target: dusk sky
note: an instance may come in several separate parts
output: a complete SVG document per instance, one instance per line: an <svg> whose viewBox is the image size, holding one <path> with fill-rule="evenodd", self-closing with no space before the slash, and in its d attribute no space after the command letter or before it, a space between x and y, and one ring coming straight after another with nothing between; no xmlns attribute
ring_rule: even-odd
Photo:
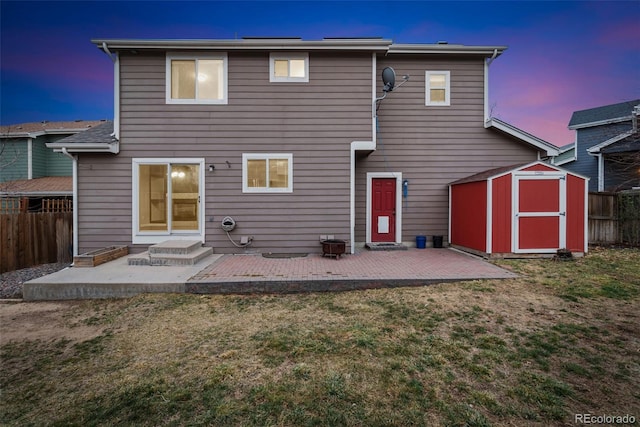
<svg viewBox="0 0 640 427"><path fill-rule="evenodd" d="M260 1L195 2L151 1L100 1L46 2L1 0L0 67L1 71L0 120L2 125L26 122L113 118L113 67L110 59L89 41L93 38L166 38L231 39L246 36L294 36L309 40L333 37L379 36L400 43L435 43L439 41L470 45L506 45L509 49L491 65L490 98L494 116L557 145L573 142L574 133L566 128L573 111L640 98L640 1L546 1L530 2L446 1L366 1L338 2L290 1L282 2Z"/></svg>

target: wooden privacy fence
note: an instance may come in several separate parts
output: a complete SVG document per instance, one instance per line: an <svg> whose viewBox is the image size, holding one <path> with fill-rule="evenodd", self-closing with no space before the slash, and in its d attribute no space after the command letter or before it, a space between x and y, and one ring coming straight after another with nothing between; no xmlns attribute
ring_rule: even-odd
<svg viewBox="0 0 640 427"><path fill-rule="evenodd" d="M640 246L640 191L626 191L617 193L589 193L588 211L589 244L626 244Z"/></svg>
<svg viewBox="0 0 640 427"><path fill-rule="evenodd" d="M0 214L0 273L29 267L40 264L59 262L71 262L72 254L73 213L69 212L59 213L34 213Z"/></svg>

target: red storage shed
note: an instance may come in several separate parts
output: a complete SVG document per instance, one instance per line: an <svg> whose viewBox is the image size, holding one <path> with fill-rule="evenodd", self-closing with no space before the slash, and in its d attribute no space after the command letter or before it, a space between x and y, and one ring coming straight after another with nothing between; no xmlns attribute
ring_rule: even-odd
<svg viewBox="0 0 640 427"><path fill-rule="evenodd" d="M588 179L557 167L539 161L532 163L493 169L458 180L449 185L449 233L451 246L489 257L523 257L528 255L555 254L558 249L568 249L576 256L585 255L588 249L588 225L587 221Z"/></svg>

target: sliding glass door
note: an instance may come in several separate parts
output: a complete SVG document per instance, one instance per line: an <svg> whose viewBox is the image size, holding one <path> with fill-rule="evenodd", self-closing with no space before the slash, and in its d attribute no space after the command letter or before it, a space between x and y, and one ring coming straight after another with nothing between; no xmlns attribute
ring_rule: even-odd
<svg viewBox="0 0 640 427"><path fill-rule="evenodd" d="M157 239L153 236L185 236L202 234L202 210L201 202L203 198L202 184L203 180L203 160L195 159L135 159L134 164L134 192L133 196L134 220L134 243L154 243Z"/></svg>

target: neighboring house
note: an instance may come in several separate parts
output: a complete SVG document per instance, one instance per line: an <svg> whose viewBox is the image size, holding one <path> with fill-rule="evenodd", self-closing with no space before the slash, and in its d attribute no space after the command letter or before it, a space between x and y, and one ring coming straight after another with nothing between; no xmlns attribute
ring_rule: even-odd
<svg viewBox="0 0 640 427"><path fill-rule="evenodd" d="M553 164L561 166L571 171L590 178L589 191L619 191L640 186L640 135L638 131L638 115L640 111L640 99L574 112L569 123L569 128L576 131L575 142L560 148L560 155L554 157Z"/></svg>
<svg viewBox="0 0 640 427"><path fill-rule="evenodd" d="M105 121L83 121L79 120L70 122L47 122L27 123L4 126L0 126L0 196L2 200L0 207L3 211L11 210L32 211L42 209L42 199L70 198L73 190L72 181L72 162L70 158L62 153L56 153L45 145L102 124Z"/></svg>
<svg viewBox="0 0 640 427"><path fill-rule="evenodd" d="M103 141L84 139L89 132L48 146L75 155L77 211L75 248L81 252L114 245L128 245L137 253L151 244L171 239L198 239L222 253L244 252L240 245L259 252L290 253L319 252L321 235L348 241L348 251L366 243L412 244L417 235L448 235L448 183L490 168L536 161L559 154L555 146L488 115L488 66L507 48L500 46L468 46L449 44L394 44L389 40L368 38L307 41L299 39L186 40L93 40L114 62L115 109L113 135ZM383 93L382 70L393 67L398 79L395 91ZM221 224L228 216L236 222L235 230Z"/></svg>

